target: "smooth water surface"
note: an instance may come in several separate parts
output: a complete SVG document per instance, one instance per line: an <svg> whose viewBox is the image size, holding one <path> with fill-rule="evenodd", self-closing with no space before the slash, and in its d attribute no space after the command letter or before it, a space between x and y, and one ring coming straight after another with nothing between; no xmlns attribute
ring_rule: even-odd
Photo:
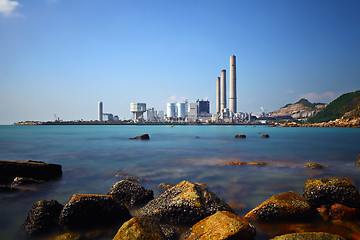
<svg viewBox="0 0 360 240"><path fill-rule="evenodd" d="M330 128L276 128L253 126L101 126L0 126L0 160L33 160L61 164L63 168L63 177L59 180L36 186L36 188L11 194L0 194L0 239L14 239L31 206L38 200L53 199L65 204L74 193L89 193L106 194L112 185L121 179L115 177L116 173L126 173L148 180L140 183L145 187L154 190L156 195L162 193L157 188L158 184L164 182L176 184L183 180L205 183L210 190L229 203L238 214L242 216L272 195L291 190L301 194L305 182L308 178L331 176L350 177L354 182L356 187L360 189L360 170L354 167L354 163L360 153L360 129ZM249 162L258 161L267 162L267 166L223 166L222 162L237 161ZM308 170L303 167L308 162L314 162L329 166L323 170ZM151 141L130 140L127 138L137 136L148 132ZM247 139L234 139L235 134L245 134ZM260 138L263 133L270 134L269 140Z"/></svg>

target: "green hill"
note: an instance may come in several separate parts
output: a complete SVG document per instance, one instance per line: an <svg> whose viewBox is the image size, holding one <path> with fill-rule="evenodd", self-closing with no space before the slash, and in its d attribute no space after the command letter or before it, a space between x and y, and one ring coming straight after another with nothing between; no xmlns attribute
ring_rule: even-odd
<svg viewBox="0 0 360 240"><path fill-rule="evenodd" d="M341 118L344 114L355 109L356 107L360 105L360 90L357 90L359 91L347 93L342 95L333 101L323 110L318 113L314 116L308 119L308 123L326 122L337 119Z"/></svg>

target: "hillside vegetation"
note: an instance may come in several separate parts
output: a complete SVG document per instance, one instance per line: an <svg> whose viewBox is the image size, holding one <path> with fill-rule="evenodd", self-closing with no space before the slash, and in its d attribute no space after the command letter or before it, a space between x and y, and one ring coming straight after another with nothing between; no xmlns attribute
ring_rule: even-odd
<svg viewBox="0 0 360 240"><path fill-rule="evenodd" d="M326 122L337 119L341 118L344 114L349 112L355 110L354 115L357 109L359 109L360 103L360 90L357 91L344 94L339 97L332 102L325 108L312 117L307 119L309 123L311 123Z"/></svg>

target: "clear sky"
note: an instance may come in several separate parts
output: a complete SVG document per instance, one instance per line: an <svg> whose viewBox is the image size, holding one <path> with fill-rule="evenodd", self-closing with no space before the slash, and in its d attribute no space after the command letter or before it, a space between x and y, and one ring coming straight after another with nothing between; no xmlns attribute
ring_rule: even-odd
<svg viewBox="0 0 360 240"><path fill-rule="evenodd" d="M54 120L54 113L64 120L97 120L97 101L104 101L104 111L119 115L120 119L130 119L130 102L146 102L148 107L166 111L166 101L187 99L191 101L209 98L212 112L215 112L216 79L223 69L227 69L227 80L229 80L229 59L231 55L237 55L237 83L238 111L258 113L261 106L269 112L305 97L314 102L329 102L344 93L360 89L360 1L354 0L179 0L0 0L0 125L29 120Z"/></svg>

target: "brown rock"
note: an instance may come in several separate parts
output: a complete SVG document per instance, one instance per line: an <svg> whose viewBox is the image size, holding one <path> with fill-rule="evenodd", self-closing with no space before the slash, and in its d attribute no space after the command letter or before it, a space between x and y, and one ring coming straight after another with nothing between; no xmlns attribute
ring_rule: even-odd
<svg viewBox="0 0 360 240"><path fill-rule="evenodd" d="M317 163L306 163L304 167L310 169L321 169L325 168L325 166Z"/></svg>
<svg viewBox="0 0 360 240"><path fill-rule="evenodd" d="M239 134L235 135L235 138L246 138L246 135L242 134Z"/></svg>
<svg viewBox="0 0 360 240"><path fill-rule="evenodd" d="M108 194L116 198L127 205L134 206L146 203L154 198L152 190L146 189L139 184L127 180L123 180L114 184L109 191Z"/></svg>
<svg viewBox="0 0 360 240"><path fill-rule="evenodd" d="M137 217L131 219L123 224L113 239L114 240L166 240L166 238L164 234L161 229L160 225L152 218L148 217Z"/></svg>
<svg viewBox="0 0 360 240"><path fill-rule="evenodd" d="M331 217L334 219L351 220L360 218L360 210L355 208L348 207L344 205L336 203L337 204L333 204L330 209Z"/></svg>
<svg viewBox="0 0 360 240"><path fill-rule="evenodd" d="M269 135L268 134L264 134L263 133L262 138L269 138Z"/></svg>
<svg viewBox="0 0 360 240"><path fill-rule="evenodd" d="M76 233L68 232L70 233L65 233L55 237L47 239L48 240L80 240L81 238L80 234Z"/></svg>
<svg viewBox="0 0 360 240"><path fill-rule="evenodd" d="M192 224L202 219L215 213L215 212L224 210L228 211L232 211L230 206L213 193L209 191L206 187L187 181L182 181L182 182L167 190L162 194L139 210L139 214L141 215L153 217L159 221L164 223L187 224Z"/></svg>
<svg viewBox="0 0 360 240"><path fill-rule="evenodd" d="M360 195L358 191L354 186L349 179L345 178L337 177L331 177L329 178L317 178L308 180L305 184L303 196L308 199L312 206L317 207L325 205L330 206L335 203L340 203L350 207L360 208Z"/></svg>
<svg viewBox="0 0 360 240"><path fill-rule="evenodd" d="M358 168L360 168L360 154L355 162L355 166Z"/></svg>
<svg viewBox="0 0 360 240"><path fill-rule="evenodd" d="M316 208L316 209L324 221L328 221L330 216L329 215L329 208L325 206L320 207Z"/></svg>
<svg viewBox="0 0 360 240"><path fill-rule="evenodd" d="M193 240L220 239L218 240L227 239L240 239L249 240L254 238L256 232L254 227L250 223L239 216L229 212L225 211L219 211L214 214L206 218L195 224L192 228L187 240Z"/></svg>
<svg viewBox="0 0 360 240"><path fill-rule="evenodd" d="M342 236L327 233L321 232L307 232L303 233L293 233L275 237L273 240L345 240L345 238L341 237Z"/></svg>
<svg viewBox="0 0 360 240"><path fill-rule="evenodd" d="M248 163L244 162L235 161L233 162L229 162L221 163L221 165L245 165Z"/></svg>
<svg viewBox="0 0 360 240"><path fill-rule="evenodd" d="M353 233L350 237L351 240L360 240L360 230L359 232Z"/></svg>
<svg viewBox="0 0 360 240"><path fill-rule="evenodd" d="M94 227L111 226L116 224L121 223L131 218L131 216L127 208L121 203L117 201L112 197L108 195L86 194L74 194L69 201L64 207L61 212L59 219L60 224L66 228L73 229L90 229Z"/></svg>
<svg viewBox="0 0 360 240"><path fill-rule="evenodd" d="M279 221L292 220L307 219L312 217L315 213L314 209L310 205L308 201L302 196L292 191L289 191L273 196L248 213L244 218L248 220L261 221Z"/></svg>
<svg viewBox="0 0 360 240"><path fill-rule="evenodd" d="M249 162L248 165L257 166L264 166L268 164L265 162L260 162L256 161L254 162Z"/></svg>

